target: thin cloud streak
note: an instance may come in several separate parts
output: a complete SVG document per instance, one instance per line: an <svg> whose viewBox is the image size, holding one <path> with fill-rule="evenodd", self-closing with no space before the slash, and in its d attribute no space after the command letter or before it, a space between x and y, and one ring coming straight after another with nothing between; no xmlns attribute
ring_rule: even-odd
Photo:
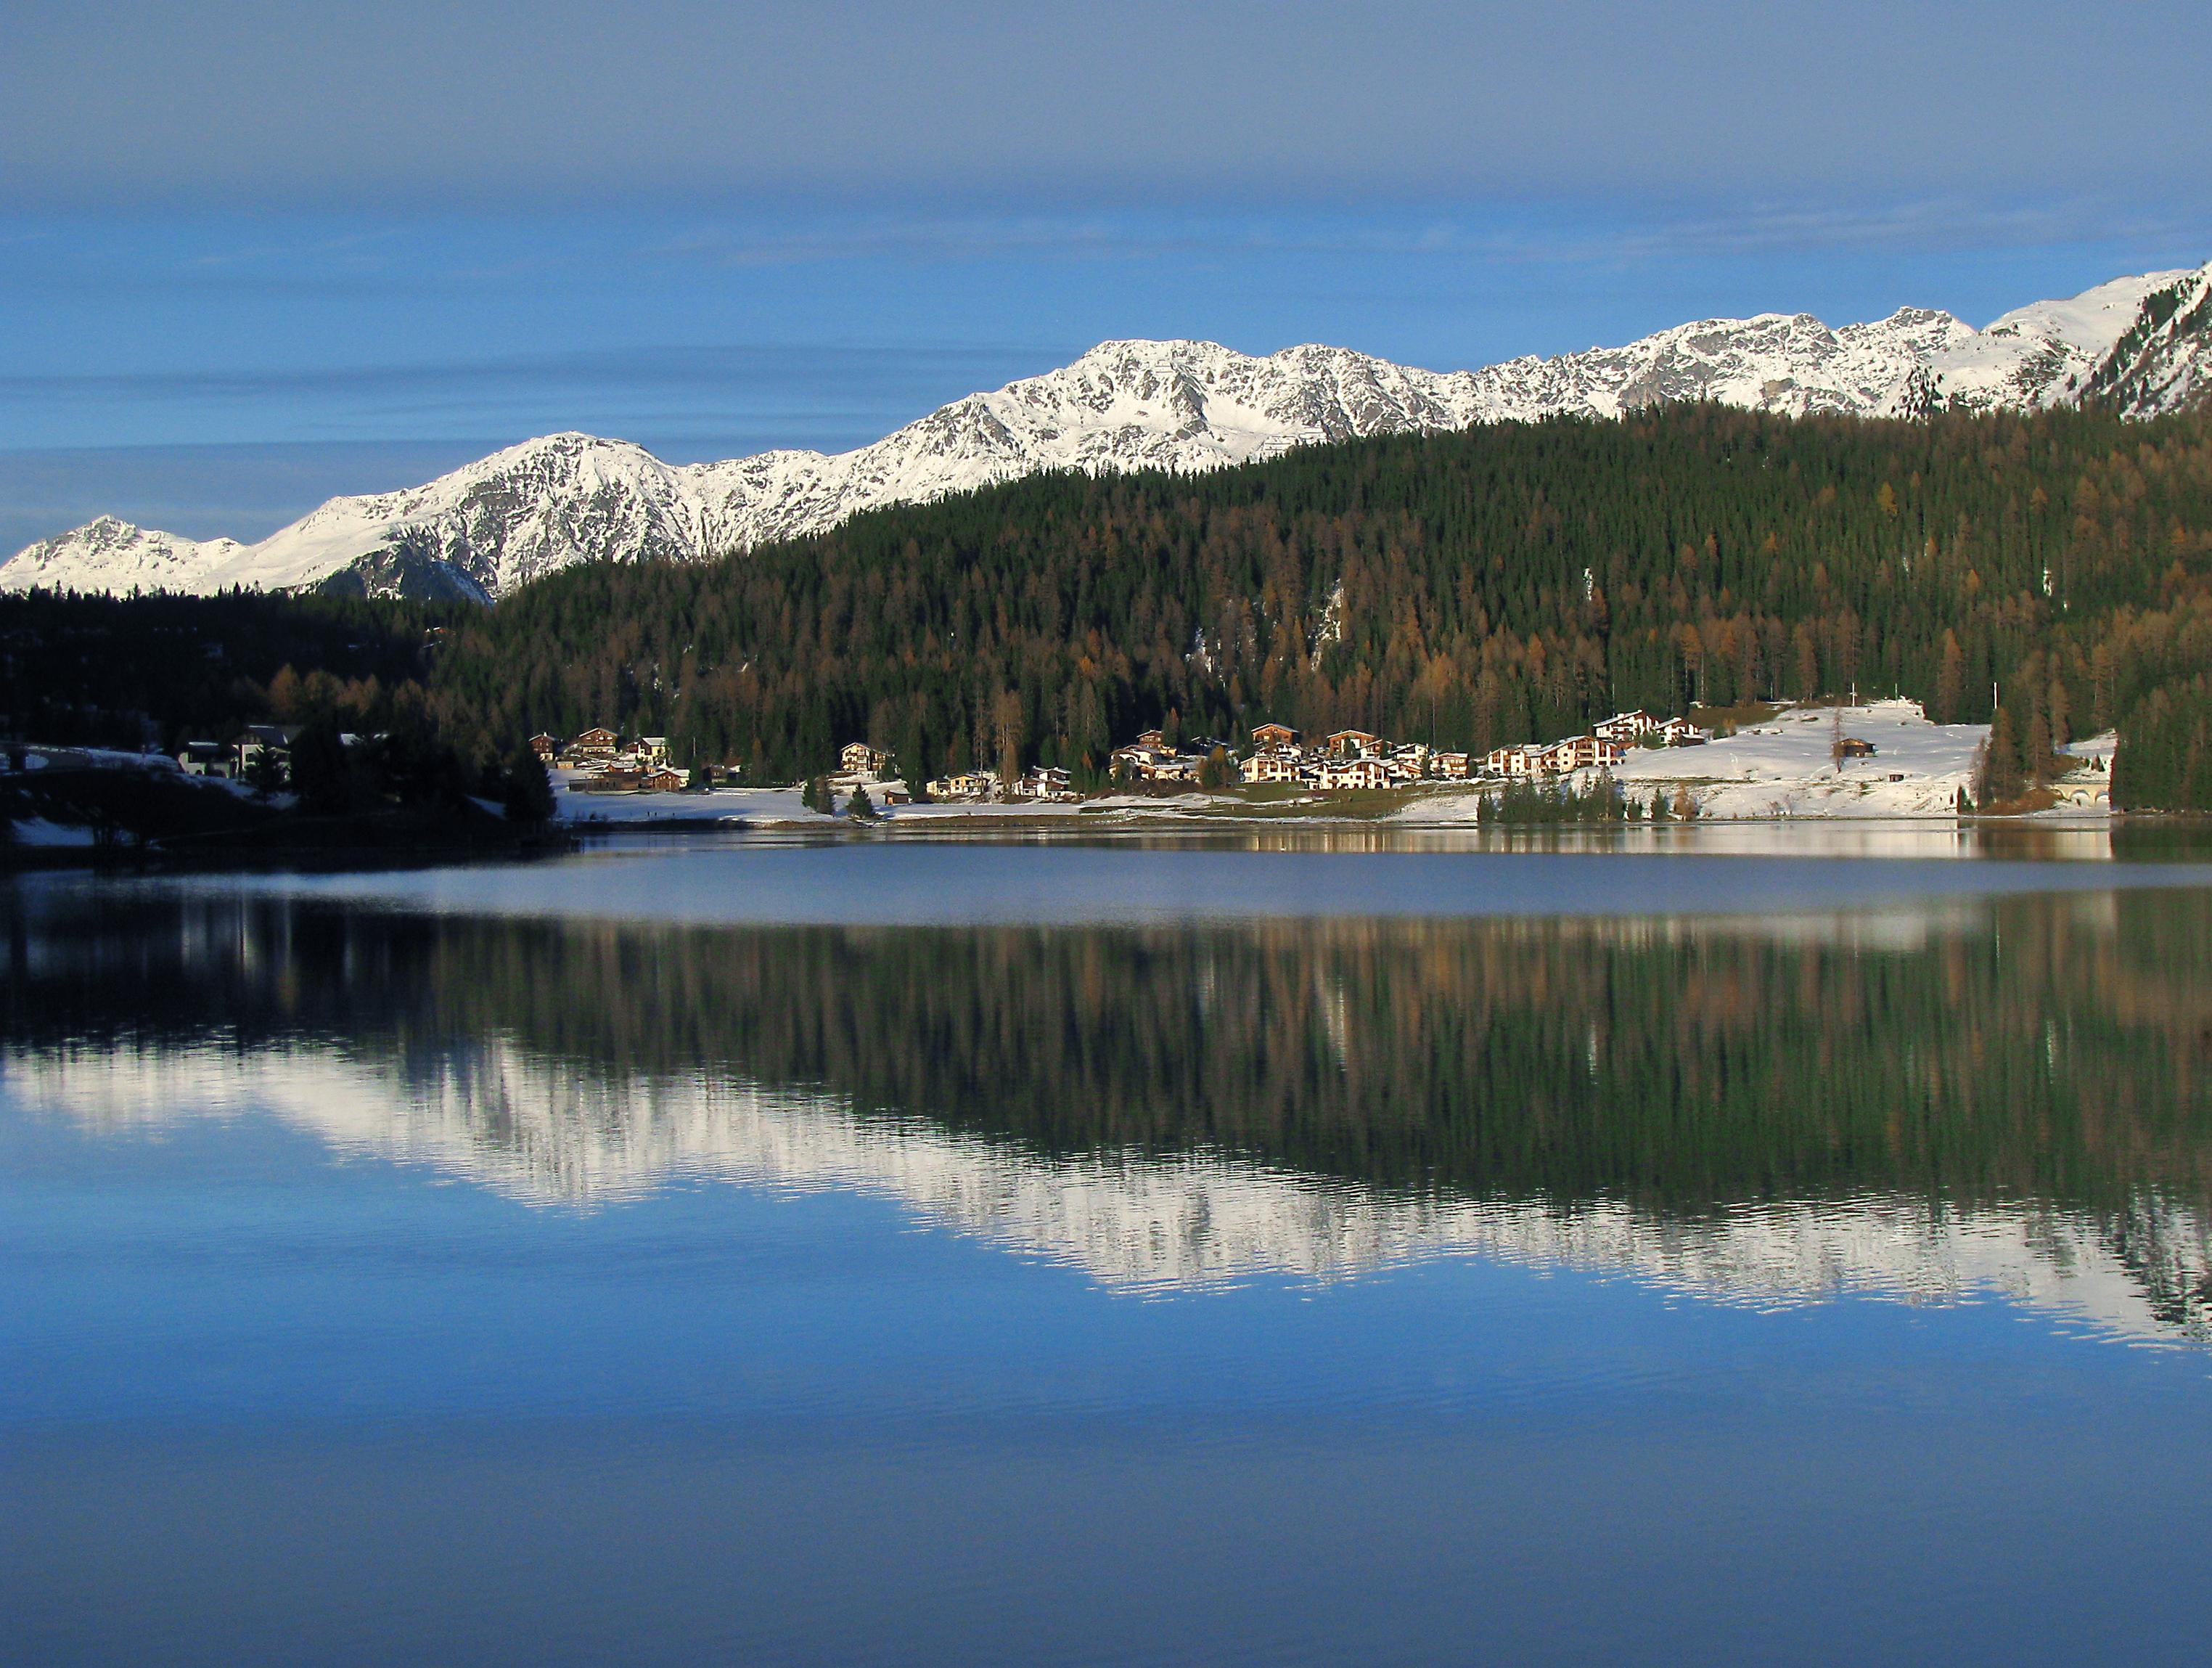
<svg viewBox="0 0 2212 1668"><path fill-rule="evenodd" d="M2094 202L1989 207L1950 198L1858 208L1777 205L1719 216L1692 208L1680 218L1623 226L1602 223L1606 215L1507 208L1389 211L1357 219L1323 214L1236 218L1158 212L1124 218L861 218L787 228L770 224L708 228L636 247L635 258L739 269L814 265L848 261L895 261L946 265L1014 259L1085 261L1151 260L1247 253L1392 255L1528 264L1704 259L1724 255L1887 247L1906 250L2032 248L2087 240L2161 242L2201 237L2212 243L2212 213L2119 213Z"/></svg>
<svg viewBox="0 0 2212 1668"><path fill-rule="evenodd" d="M625 387L722 388L764 379L802 382L827 394L871 391L924 374L995 368L1011 356L1033 357L1039 350L1012 347L851 348L714 344L513 356L466 362L310 367L248 371L167 370L97 374L0 374L0 397L116 399L166 398L258 399L315 393L374 393L395 388L500 389L546 382Z"/></svg>
<svg viewBox="0 0 2212 1668"><path fill-rule="evenodd" d="M257 290L275 295L464 293L489 287L563 283L614 292L669 270L744 272L872 265L931 268L1016 263L1079 265L1171 262L1256 255L1378 257L1489 265L1595 265L1892 250L1917 256L2084 245L2212 246L2212 204L2129 210L2095 198L2004 204L1936 198L1857 204L1778 201L1721 210L1693 198L1670 204L1495 202L1377 204L1358 214L1290 206L1227 212L1204 205L1070 214L1015 209L965 214L921 208L794 210L775 207L685 211L663 217L567 216L534 221L434 219L276 239L257 221L225 240L216 219L181 240L160 220L115 222L145 229L112 249L63 243L50 228L0 236L0 283L24 292L97 286L172 291Z"/></svg>
<svg viewBox="0 0 2212 1668"><path fill-rule="evenodd" d="M57 437L138 432L132 425L251 441L275 431L297 440L360 441L507 435L512 440L569 427L637 440L659 452L720 456L786 446L836 451L863 444L952 398L1060 363L1080 349L953 346L892 349L813 345L678 345L394 364L301 365L246 369L170 368L96 373L0 373L0 446L55 450Z"/></svg>

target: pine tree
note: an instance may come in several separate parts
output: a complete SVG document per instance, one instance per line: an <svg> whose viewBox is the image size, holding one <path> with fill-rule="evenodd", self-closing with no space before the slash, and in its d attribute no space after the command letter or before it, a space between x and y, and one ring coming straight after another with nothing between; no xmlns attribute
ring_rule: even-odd
<svg viewBox="0 0 2212 1668"><path fill-rule="evenodd" d="M1960 708L1965 688L1966 665L1964 654L1954 632L1948 628L1943 634L1933 704L1933 717L1937 723L1948 724L1958 721Z"/></svg>
<svg viewBox="0 0 2212 1668"><path fill-rule="evenodd" d="M289 773L285 759L273 749L264 747L256 751L248 760L244 774L246 781L257 794L264 796L283 790L289 783Z"/></svg>
<svg viewBox="0 0 2212 1668"><path fill-rule="evenodd" d="M556 797L545 767L534 751L526 745L519 747L510 755L503 770L503 810L508 820L531 827L539 827L552 820L556 810Z"/></svg>
<svg viewBox="0 0 2212 1668"><path fill-rule="evenodd" d="M2027 774L2031 780L2038 782L2047 781L2055 772L2055 759L2051 734L2042 704L2039 702L2030 707L2025 754Z"/></svg>
<svg viewBox="0 0 2212 1668"><path fill-rule="evenodd" d="M2010 711L2001 703L1994 713L1989 736L1984 746L1975 791L1977 803L1986 808L2015 801L2026 790L2024 767L2014 736Z"/></svg>

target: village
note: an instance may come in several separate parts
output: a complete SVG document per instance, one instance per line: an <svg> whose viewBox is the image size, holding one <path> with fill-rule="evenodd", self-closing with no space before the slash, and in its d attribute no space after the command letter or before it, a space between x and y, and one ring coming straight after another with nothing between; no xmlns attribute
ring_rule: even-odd
<svg viewBox="0 0 2212 1668"><path fill-rule="evenodd" d="M1174 746L1161 728L1148 729L1109 756L1113 790L1206 791L1241 785L1300 787L1319 793L1388 790L1427 782L1505 783L1571 776L1581 770L1617 769L1633 748L1702 746L1711 734L1680 716L1662 720L1636 709L1615 715L1581 734L1547 743L1503 746L1479 755L1392 740L1364 730L1346 727L1310 742L1289 726L1270 721L1255 726L1244 750L1203 736ZM969 770L928 780L916 795L890 752L856 740L841 748L837 770L818 779L823 791L849 801L857 792L874 808L896 807L921 800L938 804L1069 803L1083 798L1063 767L1036 765L1009 779L989 770ZM566 741L544 733L532 738L531 747L570 794L623 794L670 793L709 785L709 780L672 764L666 737L646 736L626 741L611 727L594 727Z"/></svg>
<svg viewBox="0 0 2212 1668"><path fill-rule="evenodd" d="M1298 730L1267 721L1253 727L1249 753L1232 766L1237 779L1248 785L1291 784L1324 792L1376 790L1431 781L1504 782L1568 776L1579 770L1618 766L1631 746L1699 745L1711 738L1680 717L1662 721L1639 710L1613 715L1583 734L1553 742L1500 747L1480 757L1467 752L1434 750L1425 743L1394 743L1371 733L1351 728L1334 732L1316 743L1305 743ZM1111 755L1117 782L1208 784L1209 766L1218 770L1229 763L1228 751L1218 743L1200 742L1194 750L1176 751L1156 728Z"/></svg>
<svg viewBox="0 0 2212 1668"><path fill-rule="evenodd" d="M1291 727L1266 721L1252 729L1249 748L1236 750L1212 738L1198 738L1178 748L1158 728L1146 730L1110 755L1112 784L1117 788L1210 789L1236 785L1293 785L1323 792L1387 789L1427 782L1505 782L1619 766L1632 746L1700 746L1711 737L1683 718L1660 720L1636 710L1607 719L1586 734L1551 743L1500 747L1481 756L1389 740L1364 730L1345 728L1310 744ZM736 767L678 768L672 761L668 737L647 734L626 740L611 727L593 726L565 740L545 732L532 736L528 746L564 792L585 794L651 794L681 792L736 781ZM841 748L837 769L818 778L830 794L845 797L862 789L878 807L898 807L922 799L939 803L1071 802L1080 799L1065 767L1034 765L1009 780L991 770L971 770L930 779L917 797L888 752L857 740ZM281 788L286 783L292 746L300 725L250 724L225 740L188 740L173 757L185 775Z"/></svg>
<svg viewBox="0 0 2212 1668"><path fill-rule="evenodd" d="M832 770L787 788L746 782L737 766L678 767L665 736L623 737L611 727L593 726L567 740L540 733L529 742L555 790L559 820L587 823L726 819L738 794L745 818L877 817L894 813L1032 812L1092 809L1222 813L1242 798L1275 810L1332 795L1393 794L1379 814L1445 824L1497 813L1500 795L1554 784L1566 795L1611 781L1643 806L1663 788L1678 814L1760 819L1814 815L1936 816L1966 809L1983 726L1933 726L1915 703L1896 699L1840 709L1762 709L1720 723L1718 735L1684 717L1659 718L1638 709L1617 714L1571 737L1470 753L1345 728L1310 740L1279 721L1256 724L1242 746L1202 735L1170 742L1167 730L1150 728L1110 754L1108 779L1083 792L1063 767L1035 764L1012 776L971 770L910 785L892 753L861 740L844 745ZM248 725L227 741L190 741L173 757L183 774L226 779L264 798L288 787L295 726ZM2073 746L2074 770L2051 789L2052 811L2098 813L2109 810L2109 739ZM1702 748L1694 765L1674 762L1669 750ZM681 810L663 797L682 794L696 810Z"/></svg>

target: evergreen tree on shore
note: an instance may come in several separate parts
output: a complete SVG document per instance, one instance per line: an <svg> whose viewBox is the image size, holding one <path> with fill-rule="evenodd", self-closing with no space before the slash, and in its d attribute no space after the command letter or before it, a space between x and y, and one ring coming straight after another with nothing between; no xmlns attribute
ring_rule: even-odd
<svg viewBox="0 0 2212 1668"><path fill-rule="evenodd" d="M2113 764L2111 794L2115 807L2136 810L2212 812L2212 677L2203 675L2154 690L2134 710L2120 729L2121 746Z"/></svg>
<svg viewBox="0 0 2212 1668"><path fill-rule="evenodd" d="M2001 704L1993 715L1989 736L1983 751L1976 781L1975 796L1978 804L1985 807L2011 803L2024 793L2027 784L2019 746L2014 737L2010 712Z"/></svg>
<svg viewBox="0 0 2212 1668"><path fill-rule="evenodd" d="M508 820L532 827L541 827L553 819L556 807L555 794L545 766L533 750L525 744L511 752L503 770L504 787L503 808Z"/></svg>

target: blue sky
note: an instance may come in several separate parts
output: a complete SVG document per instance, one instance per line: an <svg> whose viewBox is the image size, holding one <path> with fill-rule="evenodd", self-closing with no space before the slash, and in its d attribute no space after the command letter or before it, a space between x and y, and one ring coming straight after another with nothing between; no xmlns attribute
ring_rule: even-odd
<svg viewBox="0 0 2212 1668"><path fill-rule="evenodd" d="M1112 335L1203 335L1253 352L1323 339L1439 368L1620 340L1691 318L1785 308L1843 322L1917 303L1981 321L2021 301L2212 254L2203 89L2212 65L2212 8L2179 6L1557 4L763 5L390 1L371 10L214 0L184 9L131 0L0 0L0 549L109 508L181 532L258 535L333 491L395 487L524 435L565 427L628 435L678 459L863 442L959 393L1046 368Z"/></svg>

